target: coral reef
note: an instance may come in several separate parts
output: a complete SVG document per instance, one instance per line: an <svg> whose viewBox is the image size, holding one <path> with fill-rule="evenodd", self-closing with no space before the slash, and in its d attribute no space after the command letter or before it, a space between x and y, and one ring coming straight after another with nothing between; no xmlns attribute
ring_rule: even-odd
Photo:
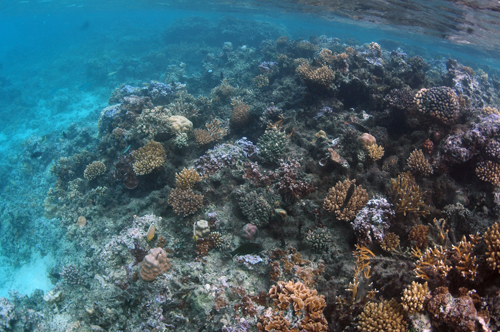
<svg viewBox="0 0 500 332"><path fill-rule="evenodd" d="M424 309L424 303L425 299L428 294L428 285L426 281L423 285L414 281L404 289L402 298L401 299L404 310L409 314L413 314L418 312L422 312Z"/></svg>
<svg viewBox="0 0 500 332"><path fill-rule="evenodd" d="M486 260L488 264L491 269L500 271L500 222L497 222L490 226L487 230L484 235L484 240L487 246L486 252L486 256L487 256Z"/></svg>

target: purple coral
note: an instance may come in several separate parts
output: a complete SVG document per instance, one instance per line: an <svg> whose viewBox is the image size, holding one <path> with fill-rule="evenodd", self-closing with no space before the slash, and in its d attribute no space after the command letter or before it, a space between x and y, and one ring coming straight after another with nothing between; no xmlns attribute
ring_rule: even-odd
<svg viewBox="0 0 500 332"><path fill-rule="evenodd" d="M359 211L355 219L351 224L356 234L359 243L366 245L372 244L374 238L379 244L383 240L385 231L389 228L388 221L390 217L395 215L392 205L384 198L379 197L379 198L370 199L363 209Z"/></svg>

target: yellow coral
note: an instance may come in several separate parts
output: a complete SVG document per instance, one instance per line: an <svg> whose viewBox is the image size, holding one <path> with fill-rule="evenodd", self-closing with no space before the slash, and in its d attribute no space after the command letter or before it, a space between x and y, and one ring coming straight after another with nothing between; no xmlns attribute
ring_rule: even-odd
<svg viewBox="0 0 500 332"><path fill-rule="evenodd" d="M404 319L402 306L393 299L389 301L383 301L379 303L369 303L365 305L363 311L359 316L359 321L357 327L360 332L384 332L388 331L397 332L402 332L406 331L406 323Z"/></svg>
<svg viewBox="0 0 500 332"><path fill-rule="evenodd" d="M484 240L487 246L486 255L487 256L486 260L488 264L491 269L500 271L500 220L488 228L484 235Z"/></svg>
<svg viewBox="0 0 500 332"><path fill-rule="evenodd" d="M105 164L99 161L95 161L93 162L87 166L84 172L84 177L88 180L90 181L104 174L106 170L106 168Z"/></svg>
<svg viewBox="0 0 500 332"><path fill-rule="evenodd" d="M368 154L371 159L375 161L376 161L382 158L384 154L384 149L383 147L378 145L376 143L371 145L366 146L367 151L368 149Z"/></svg>
<svg viewBox="0 0 500 332"><path fill-rule="evenodd" d="M427 282L420 284L414 281L404 289L402 299L402 305L404 309L407 313L411 314L423 311L423 306L425 297L428 293L428 286Z"/></svg>
<svg viewBox="0 0 500 332"><path fill-rule="evenodd" d="M407 160L407 166L410 171L417 174L420 174L425 177L431 175L433 172L432 166L430 164L426 159L421 149L417 150L415 150L412 152Z"/></svg>
<svg viewBox="0 0 500 332"><path fill-rule="evenodd" d="M357 181L346 179L345 181L337 183L334 187L330 188L323 204L324 209L330 212L334 212L337 218L341 220L348 221L354 218L356 215L364 206L368 201L368 195L365 189L360 186L353 185Z"/></svg>
<svg viewBox="0 0 500 332"><path fill-rule="evenodd" d="M143 175L148 174L154 171L154 170L162 167L165 161L166 155L165 151L161 143L152 141L146 145L138 149L131 154L134 160L133 166L134 172L138 175Z"/></svg>
<svg viewBox="0 0 500 332"><path fill-rule="evenodd" d="M193 169L188 169L184 168L180 173L176 173L176 187L182 189L188 189L193 187L195 183L201 181L201 178L199 174Z"/></svg>
<svg viewBox="0 0 500 332"><path fill-rule="evenodd" d="M407 172L399 174L397 179L391 179L391 185L393 197L393 202L398 213L402 212L404 216L410 212L419 216L429 214L429 208L423 201L423 197L426 192L421 192L412 175Z"/></svg>

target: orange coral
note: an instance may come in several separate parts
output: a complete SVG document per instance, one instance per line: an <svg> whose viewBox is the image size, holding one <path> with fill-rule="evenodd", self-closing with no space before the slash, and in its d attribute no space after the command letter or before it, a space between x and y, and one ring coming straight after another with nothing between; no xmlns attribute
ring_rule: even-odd
<svg viewBox="0 0 500 332"><path fill-rule="evenodd" d="M182 189L189 189L193 187L195 183L201 181L201 178L199 174L193 169L188 169L184 168L180 173L176 173L176 187Z"/></svg>

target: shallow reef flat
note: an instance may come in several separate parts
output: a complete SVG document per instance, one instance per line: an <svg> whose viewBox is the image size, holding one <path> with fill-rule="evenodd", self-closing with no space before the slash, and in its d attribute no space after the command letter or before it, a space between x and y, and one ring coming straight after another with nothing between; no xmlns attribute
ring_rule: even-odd
<svg viewBox="0 0 500 332"><path fill-rule="evenodd" d="M45 218L58 220L67 242L59 264L50 271L55 287L49 292L0 299L0 329L7 331L225 331L498 331L500 327L500 221L500 79L498 72L465 66L453 59L428 59L402 49L385 49L375 42L361 45L323 36L292 40L277 28L257 25L246 31L258 40L254 45L239 45L227 41L211 47L199 71L186 75L186 62L169 68L161 81L151 79L141 84L117 86L110 96L108 105L100 110L96 136L75 125L66 130L64 139L50 144L60 152L50 169L55 181L44 200ZM186 20L165 31L165 40L194 29L203 22ZM189 53L200 40L193 40L178 51ZM218 39L243 33L241 27Z"/></svg>

